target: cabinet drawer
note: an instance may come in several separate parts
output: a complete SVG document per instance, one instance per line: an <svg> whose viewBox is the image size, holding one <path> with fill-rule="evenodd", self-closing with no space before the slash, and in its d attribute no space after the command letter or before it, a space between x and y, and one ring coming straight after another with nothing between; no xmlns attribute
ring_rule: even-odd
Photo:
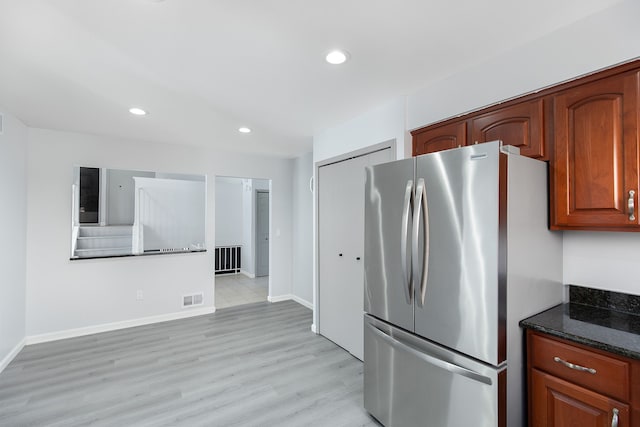
<svg viewBox="0 0 640 427"><path fill-rule="evenodd" d="M538 335L531 334L531 366L537 368L553 375L584 387L623 401L629 401L629 388L630 368L629 363L621 360ZM581 370L581 367L588 368L593 371ZM573 368L566 365L573 364Z"/></svg>

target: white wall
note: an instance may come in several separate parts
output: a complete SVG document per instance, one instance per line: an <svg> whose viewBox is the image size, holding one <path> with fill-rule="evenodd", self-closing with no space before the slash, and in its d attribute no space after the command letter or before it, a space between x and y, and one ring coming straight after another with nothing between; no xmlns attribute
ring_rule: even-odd
<svg viewBox="0 0 640 427"><path fill-rule="evenodd" d="M271 239L271 296L291 294L291 210L291 189L292 161L265 157L254 157L186 146L154 144L74 133L29 128L28 136L27 249L27 335L40 339L37 335L149 317L186 313L180 307L181 295L193 292L205 292L205 311L213 308L213 261L215 196L213 184L207 187L207 212L206 237L208 253L197 253L69 261L72 166L80 164L96 165L118 169L147 170L206 175L212 179L217 175L232 176L255 176L272 179L272 225L281 234ZM136 290L144 291L144 301L136 301Z"/></svg>
<svg viewBox="0 0 640 427"><path fill-rule="evenodd" d="M400 101L395 100L339 126L324 131L314 138L314 160L318 161L352 151L384 140L383 134L389 139L389 134L406 135L408 131L494 103L540 89L591 72L640 57L640 28L635 21L640 14L640 3L636 0L625 0L612 7L518 48L470 67L410 95L406 99L405 109L401 109ZM563 237L564 245L564 283L583 284L600 288L640 294L640 284L636 274L640 251L640 233L565 232ZM390 125L394 132L385 131L385 125ZM397 128L399 123L404 123L404 129Z"/></svg>
<svg viewBox="0 0 640 427"><path fill-rule="evenodd" d="M1 198L0 209L0 350L0 372L20 349L25 337L26 256L27 176L26 172L27 128L11 115L5 114L3 118L3 132L0 136L0 194ZM66 224L71 223L68 217Z"/></svg>
<svg viewBox="0 0 640 427"><path fill-rule="evenodd" d="M640 3L636 0L625 0L612 7L511 51L470 67L448 78L409 96L407 108L407 129L413 129L503 100L536 90L640 56L640 28L637 24L637 18L640 14Z"/></svg>
<svg viewBox="0 0 640 427"><path fill-rule="evenodd" d="M564 231L563 270L564 283L581 285L590 287L640 295L640 276L638 272L640 268L640 233L622 232L602 232Z"/></svg>
<svg viewBox="0 0 640 427"><path fill-rule="evenodd" d="M135 198L134 193L134 177L155 177L155 173L138 171L110 169L106 171L107 184L106 185L107 190L106 205L107 218L106 225L129 225L133 224L134 218L134 202Z"/></svg>
<svg viewBox="0 0 640 427"><path fill-rule="evenodd" d="M393 139L396 139L396 158L400 159L411 156L411 136L406 132L405 115L405 98L401 97L390 101L378 107L374 108L343 124L326 130L314 136L313 147L313 159L315 163Z"/></svg>
<svg viewBox="0 0 640 427"><path fill-rule="evenodd" d="M313 302L313 194L310 190L310 179L313 175L313 153L311 152L295 159L293 174L293 258L293 279L292 283L294 295L310 304Z"/></svg>
<svg viewBox="0 0 640 427"><path fill-rule="evenodd" d="M215 203L216 209L215 214L216 246L239 245L243 244L244 223L243 210L243 184L241 179L233 178L215 177Z"/></svg>

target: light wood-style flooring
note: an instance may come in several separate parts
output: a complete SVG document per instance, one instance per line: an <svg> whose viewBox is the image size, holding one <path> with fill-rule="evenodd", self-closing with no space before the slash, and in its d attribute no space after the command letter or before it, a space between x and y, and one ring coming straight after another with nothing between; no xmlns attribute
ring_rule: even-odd
<svg viewBox="0 0 640 427"><path fill-rule="evenodd" d="M362 407L362 363L328 340L310 331L311 311L294 302L286 301L277 303L257 303L219 310L214 314L47 343L27 346L0 375L0 426L283 426L378 426Z"/></svg>
<svg viewBox="0 0 640 427"><path fill-rule="evenodd" d="M236 275L215 276L215 305L216 309L224 308L251 303L267 301L269 276L250 278L242 274L234 274Z"/></svg>

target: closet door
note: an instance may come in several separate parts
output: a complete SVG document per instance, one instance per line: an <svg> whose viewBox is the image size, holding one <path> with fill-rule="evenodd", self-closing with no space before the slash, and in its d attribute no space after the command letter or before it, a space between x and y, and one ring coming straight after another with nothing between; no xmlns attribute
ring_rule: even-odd
<svg viewBox="0 0 640 427"><path fill-rule="evenodd" d="M318 232L319 254L318 274L319 286L319 332L360 359L363 359L363 315L364 273L363 264L364 242L364 169L367 165L381 163L392 160L390 148L374 153L325 166L319 168L318 187Z"/></svg>

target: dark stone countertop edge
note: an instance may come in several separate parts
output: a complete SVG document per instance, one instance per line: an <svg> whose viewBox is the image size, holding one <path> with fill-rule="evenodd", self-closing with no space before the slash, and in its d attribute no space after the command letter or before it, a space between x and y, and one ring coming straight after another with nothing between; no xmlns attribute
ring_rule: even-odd
<svg viewBox="0 0 640 427"><path fill-rule="evenodd" d="M143 257L155 255L172 255L179 254L202 253L207 252L207 249L194 249L196 250L178 251L168 251L164 252L158 251L151 251L139 254L127 254L111 255L101 256L79 257L72 257L68 259L71 261L92 260L101 259L116 258L139 257Z"/></svg>
<svg viewBox="0 0 640 427"><path fill-rule="evenodd" d="M584 345L632 359L640 360L640 352L631 349L592 339L586 336L573 334L559 329L546 326L536 322L536 317L544 313L550 312L554 310L558 312L558 316L564 316L564 307L570 303L564 303L520 321L519 323L520 327L540 332L569 341Z"/></svg>

